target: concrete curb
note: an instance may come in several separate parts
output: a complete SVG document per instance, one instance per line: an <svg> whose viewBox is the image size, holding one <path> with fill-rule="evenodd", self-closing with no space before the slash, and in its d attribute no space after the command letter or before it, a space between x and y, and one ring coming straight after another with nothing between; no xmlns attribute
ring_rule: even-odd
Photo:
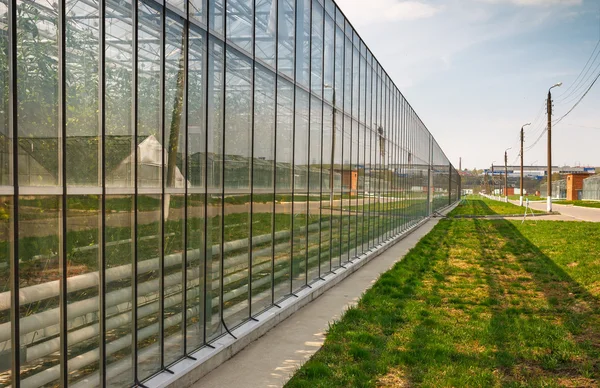
<svg viewBox="0 0 600 388"><path fill-rule="evenodd" d="M339 268L333 273L324 276L325 281L319 280L311 284L312 288L306 287L296 293L298 298L290 297L279 303L280 309L274 306L255 317L258 321L248 321L232 330L237 339L227 334L220 337L210 344L215 348L204 347L190 355L196 360L190 358L181 360L170 367L173 374L166 372L161 372L150 379L144 384L149 388L175 387L180 388L191 386L207 374L225 362L280 323L342 281L365 265L414 232L434 217L430 216L420 221L402 233L380 244L368 252L350 262L345 264L346 268ZM458 203L457 202L437 212L450 212Z"/></svg>

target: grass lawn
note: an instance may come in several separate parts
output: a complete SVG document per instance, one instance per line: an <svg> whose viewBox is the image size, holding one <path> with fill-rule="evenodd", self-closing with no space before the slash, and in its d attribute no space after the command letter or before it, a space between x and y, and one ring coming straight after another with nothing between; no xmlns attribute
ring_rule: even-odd
<svg viewBox="0 0 600 388"><path fill-rule="evenodd" d="M528 199L531 201L543 201L547 199L538 196L532 195L527 196L527 195L523 197L524 201L527 199ZM517 202L520 198L520 196L518 195L510 195L509 198L511 200L517 200Z"/></svg>
<svg viewBox="0 0 600 388"><path fill-rule="evenodd" d="M523 224L504 220L464 220L448 219L442 221L401 261L379 279L354 308L349 309L340 320L330 326L324 346L288 382L287 387L366 387L370 386L421 387L597 387L600 380L600 257L600 224L541 221Z"/></svg>
<svg viewBox="0 0 600 388"><path fill-rule="evenodd" d="M600 208L600 201L591 201L578 200L574 201L555 201L552 203L567 205L572 205L585 207L596 208Z"/></svg>
<svg viewBox="0 0 600 388"><path fill-rule="evenodd" d="M492 200L479 196L466 196L461 202L453 211L449 213L449 216L454 216L473 215L477 216L494 215L518 215L524 213L524 208L518 206L511 203L507 203L500 201ZM543 212L534 210L534 213L543 213Z"/></svg>

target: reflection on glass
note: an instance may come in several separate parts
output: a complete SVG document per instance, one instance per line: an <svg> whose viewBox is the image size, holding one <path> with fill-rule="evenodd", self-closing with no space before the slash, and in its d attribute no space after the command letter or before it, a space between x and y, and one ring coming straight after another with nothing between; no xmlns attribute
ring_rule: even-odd
<svg viewBox="0 0 600 388"><path fill-rule="evenodd" d="M9 127L9 102L8 98L9 82L8 55L9 44L8 35L4 33L0 35L0 52L4 60L0 61L0 118L0 185L12 185L12 173L11 169L12 165L12 134ZM8 0L0 0L0 24L5 26L8 25L8 15L7 8Z"/></svg>
<svg viewBox="0 0 600 388"><path fill-rule="evenodd" d="M277 0L255 0L255 33L256 37L255 48L255 54L256 58L262 60L268 65L274 67L275 65L275 45L277 29Z"/></svg>
<svg viewBox="0 0 600 388"><path fill-rule="evenodd" d="M19 239L17 243L19 252L19 284L20 292L34 291L36 286L43 288L43 292L38 296L21 301L18 314L21 352L29 356L21 360L20 371L21 384L37 386L58 384L60 376L59 362L60 346L55 346L60 331L59 292L59 263L61 200L61 196L20 196L19 201ZM53 367L52 372L41 375L36 373L40 368L49 369ZM98 305L92 304L90 312L97 311ZM4 337L9 336L10 332L0 331ZM9 338L2 337L4 341Z"/></svg>
<svg viewBox="0 0 600 388"><path fill-rule="evenodd" d="M6 196L0 196L0 297L10 300L12 295L11 290L10 274L13 257L13 245L14 241L13 234L13 208L12 197ZM11 315L10 306L6 304L0 309L0 332L8 334L0 338L0 386L10 386L12 382L11 365L12 347L10 338L11 328Z"/></svg>
<svg viewBox="0 0 600 388"><path fill-rule="evenodd" d="M20 15L17 21L17 55L19 59L17 64L18 122L19 143L18 152L19 174L18 181L21 186L55 186L60 184L59 167L59 151L60 131L58 125L58 73L56 57L58 53L57 30L57 14L48 8L38 8L36 2L16 0Z"/></svg>
<svg viewBox="0 0 600 388"><path fill-rule="evenodd" d="M295 28L294 20L295 16L295 0L279 0L278 5L278 57L277 59L278 71L290 77L294 77L294 58L295 36L294 32Z"/></svg>

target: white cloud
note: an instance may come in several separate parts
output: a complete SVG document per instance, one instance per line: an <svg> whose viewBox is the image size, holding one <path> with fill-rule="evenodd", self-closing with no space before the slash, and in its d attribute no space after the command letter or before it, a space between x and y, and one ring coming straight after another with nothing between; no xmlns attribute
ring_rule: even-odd
<svg viewBox="0 0 600 388"><path fill-rule="evenodd" d="M342 10L353 24L367 24L384 21L388 22L399 21L406 21L429 18L437 14L443 8L440 6L436 6L419 1L376 0L368 0L368 6L365 6L365 0L346 0L338 2Z"/></svg>

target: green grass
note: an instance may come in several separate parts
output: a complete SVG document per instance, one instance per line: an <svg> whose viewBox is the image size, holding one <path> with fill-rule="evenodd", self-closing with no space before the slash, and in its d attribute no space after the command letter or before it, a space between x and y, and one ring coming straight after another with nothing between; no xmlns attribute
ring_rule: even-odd
<svg viewBox="0 0 600 388"><path fill-rule="evenodd" d="M354 307L348 310L340 320L330 326L324 346L289 380L288 387L372 387L378 386L465 387L595 387L600 377L600 301L600 262L600 224L541 221L523 224L504 220L450 220L441 221L404 259L382 276Z"/></svg>
<svg viewBox="0 0 600 388"><path fill-rule="evenodd" d="M580 200L572 201L568 201L564 200L566 201L554 201L555 204L571 205L585 207L596 208L600 208L600 201L590 201Z"/></svg>
<svg viewBox="0 0 600 388"><path fill-rule="evenodd" d="M453 211L449 213L449 216L465 216L470 215L475 216L498 215L516 215L524 213L524 208L513 204L500 201L492 200L478 196L466 196L461 202ZM534 213L543 213L542 211L533 210Z"/></svg>
<svg viewBox="0 0 600 388"><path fill-rule="evenodd" d="M532 195L526 195L522 198L525 200L525 199L529 199L531 201L543 201L547 199L538 196ZM519 200L521 196L517 195L510 195L509 198L511 200Z"/></svg>

